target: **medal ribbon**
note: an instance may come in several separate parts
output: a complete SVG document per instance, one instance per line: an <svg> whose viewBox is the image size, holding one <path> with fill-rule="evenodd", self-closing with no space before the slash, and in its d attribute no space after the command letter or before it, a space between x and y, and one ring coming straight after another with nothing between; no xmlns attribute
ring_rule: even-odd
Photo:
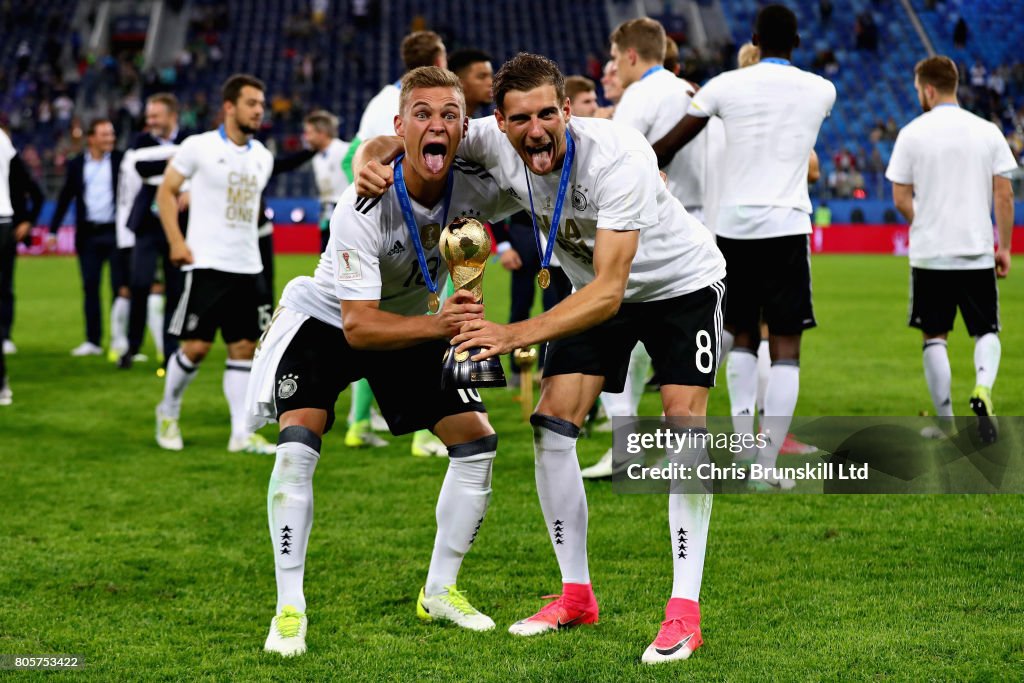
<svg viewBox="0 0 1024 683"><path fill-rule="evenodd" d="M220 136L225 143L230 142L234 145L233 141L230 141L226 132L226 128L224 124L222 124L218 127L218 131ZM245 146L247 151L252 148L251 135Z"/></svg>
<svg viewBox="0 0 1024 683"><path fill-rule="evenodd" d="M540 238L540 232L538 227L532 194L530 178L531 172L524 161L524 167L531 210L531 214L537 251L541 258L541 269L547 269L551 261L555 239L558 231L564 201L568 188L575 151L575 143L567 127L565 132L567 148L564 156L558 191L548 237L546 248L542 248Z"/></svg>
<svg viewBox="0 0 1024 683"><path fill-rule="evenodd" d="M404 179L404 174L402 165L403 153L395 161L394 184L403 215L417 258L423 278L430 293L435 294L438 290L438 284L433 281L427 264L424 250L420 239L418 227ZM443 213L443 226L447 226L447 218L450 206L454 180L454 168L449 170L446 186Z"/></svg>
<svg viewBox="0 0 1024 683"><path fill-rule="evenodd" d="M665 69L663 66L659 64L651 67L645 71L642 75L639 80L642 80L654 73Z"/></svg>

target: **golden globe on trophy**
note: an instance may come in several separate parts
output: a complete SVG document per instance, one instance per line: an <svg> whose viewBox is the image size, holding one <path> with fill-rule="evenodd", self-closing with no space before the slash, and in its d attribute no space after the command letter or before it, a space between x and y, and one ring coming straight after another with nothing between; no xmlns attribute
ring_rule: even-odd
<svg viewBox="0 0 1024 683"><path fill-rule="evenodd" d="M446 261L455 291L465 289L473 294L477 302L483 302L482 288L484 269L491 254L491 240L487 231L479 221L461 215L449 223L441 233L439 248L441 256ZM450 346L443 357L441 382L444 389L450 386L463 389L506 386L506 380L498 356L479 361L470 360L481 349L473 349L455 354L455 346Z"/></svg>

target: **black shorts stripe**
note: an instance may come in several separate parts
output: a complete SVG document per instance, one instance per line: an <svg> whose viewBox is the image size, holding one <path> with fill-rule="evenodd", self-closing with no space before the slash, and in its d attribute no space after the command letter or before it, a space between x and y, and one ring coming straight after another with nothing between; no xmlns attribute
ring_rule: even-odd
<svg viewBox="0 0 1024 683"><path fill-rule="evenodd" d="M180 336L188 306L192 285L193 271L190 270L185 272L185 280L183 292L168 326L169 333L176 336Z"/></svg>

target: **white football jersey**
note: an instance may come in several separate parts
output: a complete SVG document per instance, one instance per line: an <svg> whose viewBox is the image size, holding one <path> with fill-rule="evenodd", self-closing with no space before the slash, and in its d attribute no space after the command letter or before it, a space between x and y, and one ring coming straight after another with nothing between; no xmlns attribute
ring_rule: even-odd
<svg viewBox="0 0 1024 683"><path fill-rule="evenodd" d="M400 87L395 84L387 84L377 95L373 97L367 105L362 116L357 136L360 141L366 141L379 136L395 136L394 117L399 114Z"/></svg>
<svg viewBox="0 0 1024 683"><path fill-rule="evenodd" d="M555 247L562 267L577 291L594 279L593 252L598 229L640 231L639 243L627 284L624 301L631 302L654 301L680 296L703 288L725 277L725 262L709 231L689 214L661 180L654 151L641 134L633 128L609 120L572 117L569 127L577 148L570 178L570 191L565 200ZM483 165L522 208L529 210L526 167L493 118L471 120L469 134L460 147L460 155ZM542 177L529 173L539 229L549 230L561 173L556 171Z"/></svg>
<svg viewBox="0 0 1024 683"><path fill-rule="evenodd" d="M992 219L993 177L1016 170L1017 164L1006 140L996 125L954 105L943 105L919 116L904 127L898 135L885 176L892 182L914 186L914 219L910 229L909 257L912 267L940 269L978 269L994 267L994 244Z"/></svg>
<svg viewBox="0 0 1024 683"><path fill-rule="evenodd" d="M319 200L323 203L337 203L351 182L341 166L349 148L349 143L335 137L325 150L316 154L312 160L313 171L319 195Z"/></svg>
<svg viewBox="0 0 1024 683"><path fill-rule="evenodd" d="M307 314L335 327L342 327L339 300L379 300L381 310L407 316L427 314L428 291L402 212L397 193L393 188L377 199L358 197L353 186L344 193L333 214L330 223L330 240L312 278L300 277L291 281L283 292L281 303L285 308ZM453 177L454 183L448 217L449 222L459 216L469 216L482 221L498 220L518 210L518 204L504 192L482 167L457 158ZM423 207L410 197L424 253L432 278L440 290L448 270L439 253L438 242L444 219L444 198L433 207Z"/></svg>
<svg viewBox="0 0 1024 683"><path fill-rule="evenodd" d="M613 120L630 126L640 131L652 145L667 134L679 121L681 112L687 112L694 90L688 82L675 76L672 72L661 67L627 87L615 109ZM708 131L704 130L677 154L672 162L663 169L667 175L669 191L689 210L703 207L706 181Z"/></svg>
<svg viewBox="0 0 1024 683"><path fill-rule="evenodd" d="M719 117L711 117L701 135L707 135L707 157L703 211L703 222L712 233L717 234L717 227L722 188L725 174L726 142L724 125Z"/></svg>
<svg viewBox="0 0 1024 683"><path fill-rule="evenodd" d="M829 115L836 98L836 89L830 81L790 65L762 61L749 67L723 73L710 80L694 97L687 113L698 116L719 116L724 123L726 138L726 161L716 229L716 234L737 239L763 238L809 233L811 205L807 187L807 164L823 120ZM791 211L749 211L754 208L775 207Z"/></svg>
<svg viewBox="0 0 1024 683"><path fill-rule="evenodd" d="M263 270L258 245L257 227L261 193L272 175L274 160L270 152L257 140L251 140L247 145L237 146L218 129L189 137L182 142L170 164L192 182L186 241L194 257L194 263L183 270L208 268L226 272L252 274L259 273Z"/></svg>

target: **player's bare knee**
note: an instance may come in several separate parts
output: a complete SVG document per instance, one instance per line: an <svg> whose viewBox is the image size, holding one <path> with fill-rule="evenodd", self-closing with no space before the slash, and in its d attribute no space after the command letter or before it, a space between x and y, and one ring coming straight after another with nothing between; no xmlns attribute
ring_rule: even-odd
<svg viewBox="0 0 1024 683"><path fill-rule="evenodd" d="M581 375L557 375L542 380L541 393L534 415L551 416L574 424L577 428L581 426L600 392L604 382L604 377Z"/></svg>
<svg viewBox="0 0 1024 683"><path fill-rule="evenodd" d="M549 416L571 423L577 427L581 426L589 410L584 410L577 404L557 404L553 402L547 402L541 401L538 404L532 416Z"/></svg>
<svg viewBox="0 0 1024 683"><path fill-rule="evenodd" d="M800 357L801 335L774 335L769 337L769 352L773 364L783 361L794 361L798 366Z"/></svg>
<svg viewBox="0 0 1024 683"><path fill-rule="evenodd" d="M495 432L488 419L486 413L474 412L465 412L445 417L436 424L431 431L450 449L453 445L471 442L494 435Z"/></svg>
<svg viewBox="0 0 1024 683"><path fill-rule="evenodd" d="M737 331L733 332L734 336L733 350L740 351L750 351L755 353L760 342L760 338L759 333L756 334L750 331Z"/></svg>
<svg viewBox="0 0 1024 683"><path fill-rule="evenodd" d="M296 427L304 429L310 432L320 440L323 436L327 420L327 411L311 408L304 408L289 411L282 413L279 418L279 423L282 435L289 427Z"/></svg>
<svg viewBox="0 0 1024 683"><path fill-rule="evenodd" d="M188 360L194 365L202 362L208 354L212 346L211 342L199 340L187 340L182 342L181 349Z"/></svg>
<svg viewBox="0 0 1024 683"><path fill-rule="evenodd" d="M238 340L227 345L227 354L229 359L236 360L251 360L254 356L256 343L251 340Z"/></svg>

